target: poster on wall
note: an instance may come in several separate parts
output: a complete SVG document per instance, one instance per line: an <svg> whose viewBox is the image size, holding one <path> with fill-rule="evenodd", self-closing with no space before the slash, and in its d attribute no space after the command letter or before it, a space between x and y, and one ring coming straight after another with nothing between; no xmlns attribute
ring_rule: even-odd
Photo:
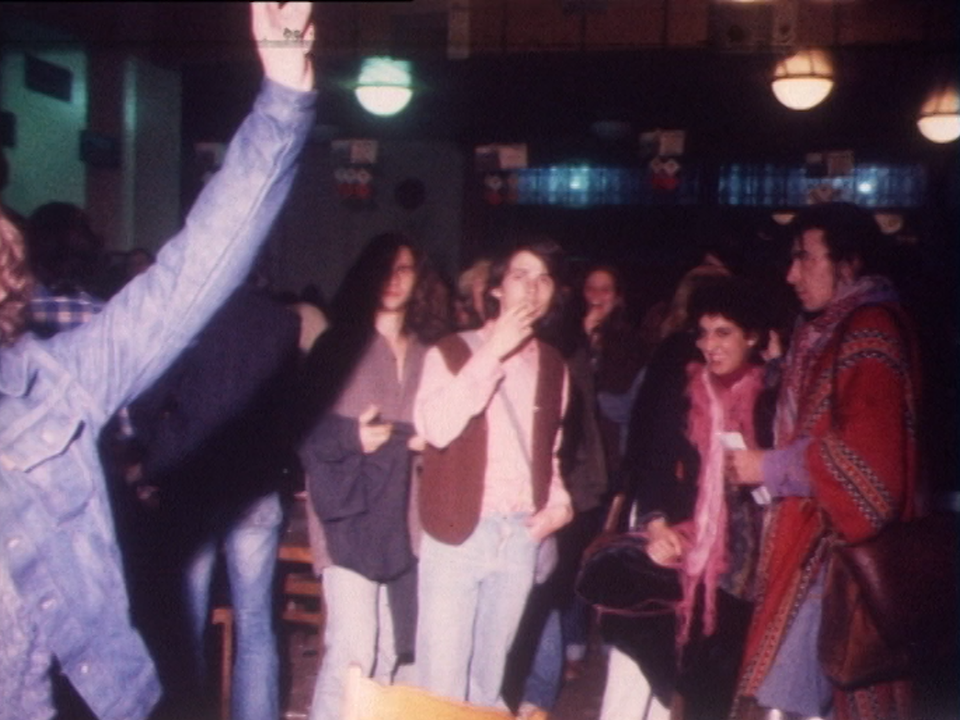
<svg viewBox="0 0 960 720"><path fill-rule="evenodd" d="M354 207L373 207L375 198L375 173L379 150L378 141L369 139L345 139L332 141L331 148L334 168L334 178L337 195L344 203Z"/></svg>
<svg viewBox="0 0 960 720"><path fill-rule="evenodd" d="M675 193L681 185L683 165L681 161L684 153L686 136L684 130L656 130L640 133L640 157L648 160L648 179L651 189L656 192L671 194Z"/></svg>
<svg viewBox="0 0 960 720"><path fill-rule="evenodd" d="M519 197L519 170L528 168L528 147L524 142L515 144L489 144L475 147L475 168L482 177L482 193L484 201L490 205L515 204Z"/></svg>

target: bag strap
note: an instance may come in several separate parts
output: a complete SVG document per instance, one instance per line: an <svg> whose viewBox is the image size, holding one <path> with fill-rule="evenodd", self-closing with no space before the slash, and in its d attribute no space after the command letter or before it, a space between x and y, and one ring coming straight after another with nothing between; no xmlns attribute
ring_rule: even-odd
<svg viewBox="0 0 960 720"><path fill-rule="evenodd" d="M532 470L532 461L529 447L525 433L524 433L515 407L506 391L505 383L501 383L497 393L501 399L507 412L510 421L512 425L524 459L528 467ZM479 335L475 333L466 333L463 337L472 352L476 352L481 343Z"/></svg>
<svg viewBox="0 0 960 720"><path fill-rule="evenodd" d="M649 599L626 608L615 608L599 603L593 603L580 596L584 600L600 614L613 615L632 618L653 617L674 613L680 602L660 599ZM646 530L629 530L627 531L606 535L602 535L595 539L584 552L580 570L578 574L582 573L585 565L590 558L604 548L626 538L640 538L645 541L649 540Z"/></svg>

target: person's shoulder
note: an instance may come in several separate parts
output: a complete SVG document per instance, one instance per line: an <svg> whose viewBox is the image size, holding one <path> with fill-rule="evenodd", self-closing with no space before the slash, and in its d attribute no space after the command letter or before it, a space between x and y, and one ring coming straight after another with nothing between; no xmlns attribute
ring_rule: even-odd
<svg viewBox="0 0 960 720"><path fill-rule="evenodd" d="M565 363L564 356L558 348L550 343L538 340L538 348L539 352L548 358L552 362L556 362Z"/></svg>
<svg viewBox="0 0 960 720"><path fill-rule="evenodd" d="M428 348L427 353L439 353L450 370L456 373L467 362L472 354L469 333L475 333L475 331L463 331L450 333L438 339Z"/></svg>
<svg viewBox="0 0 960 720"><path fill-rule="evenodd" d="M868 358L881 359L889 363L897 363L904 355L910 353L910 347L916 344L915 334L909 318L898 304L887 302L861 306L852 312L846 322L846 328L838 339L841 363L849 363L857 359Z"/></svg>
<svg viewBox="0 0 960 720"><path fill-rule="evenodd" d="M910 321L899 304L892 302L884 302L863 305L852 311L847 322L848 333L878 332L887 335L899 336L903 334Z"/></svg>

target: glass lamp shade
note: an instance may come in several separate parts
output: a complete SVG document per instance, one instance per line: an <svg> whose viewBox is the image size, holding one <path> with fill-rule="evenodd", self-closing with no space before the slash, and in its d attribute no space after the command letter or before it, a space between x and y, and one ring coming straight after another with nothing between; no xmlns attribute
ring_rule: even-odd
<svg viewBox="0 0 960 720"><path fill-rule="evenodd" d="M778 62L775 69L772 84L772 90L779 101L788 108L796 110L807 110L821 103L830 93L834 84L832 64L825 52L813 49L800 51Z"/></svg>
<svg viewBox="0 0 960 720"><path fill-rule="evenodd" d="M922 108L917 124L920 131L930 141L938 143L948 143L956 140L960 135L960 96L955 86L938 89L930 96Z"/></svg>
<svg viewBox="0 0 960 720"><path fill-rule="evenodd" d="M410 67L409 62L397 60L387 57L375 57L364 60L354 92L361 106L369 112L379 116L391 116L403 110L412 98Z"/></svg>
<svg viewBox="0 0 960 720"><path fill-rule="evenodd" d="M360 86L355 89L355 94L359 102L368 112L380 116L392 116L401 111L409 102L412 96L412 91L408 88L404 88L393 86Z"/></svg>

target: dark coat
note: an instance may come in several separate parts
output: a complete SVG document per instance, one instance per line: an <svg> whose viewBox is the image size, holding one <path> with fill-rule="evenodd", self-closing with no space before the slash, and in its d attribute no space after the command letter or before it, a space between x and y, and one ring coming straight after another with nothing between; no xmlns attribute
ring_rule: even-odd
<svg viewBox="0 0 960 720"><path fill-rule="evenodd" d="M243 286L232 296L170 369L130 406L131 421L143 452L144 480L160 488L160 502L168 518L187 536L201 537L219 530L255 499L284 487L293 475L295 466L286 421L292 384L298 358L299 320L293 312L266 296ZM211 527L215 517L221 527Z"/></svg>

